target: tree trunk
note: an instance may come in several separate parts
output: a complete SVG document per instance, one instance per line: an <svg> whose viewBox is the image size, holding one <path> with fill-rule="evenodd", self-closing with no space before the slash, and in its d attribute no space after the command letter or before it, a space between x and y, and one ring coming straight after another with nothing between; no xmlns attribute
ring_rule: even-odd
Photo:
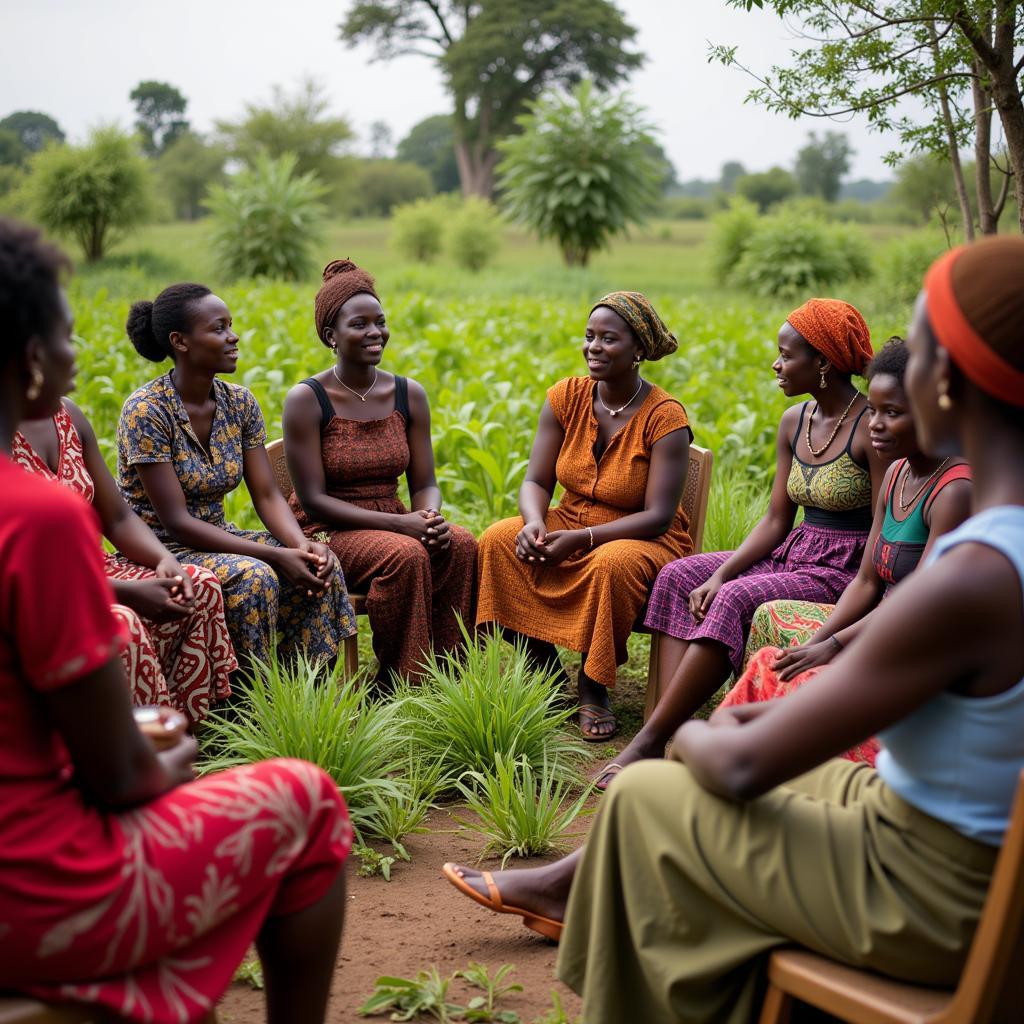
<svg viewBox="0 0 1024 1024"><path fill-rule="evenodd" d="M984 69L976 62L972 88L975 118L975 169L979 222L979 228L982 235L996 234L998 229L998 216L993 199L991 177L991 137L992 103L991 96L981 83L981 75Z"/></svg>
<svg viewBox="0 0 1024 1024"><path fill-rule="evenodd" d="M949 104L948 92L944 84L940 84L937 89L943 124L946 131L949 154L962 221L965 241L969 242L974 240L974 229L973 218L959 154L955 130ZM928 30L930 36L936 72L941 68L938 38L934 23L929 23Z"/></svg>
<svg viewBox="0 0 1024 1024"><path fill-rule="evenodd" d="M494 173L498 158L498 152L479 143L456 141L455 146L456 160L459 171L461 188L464 197L478 196L491 201L494 191Z"/></svg>

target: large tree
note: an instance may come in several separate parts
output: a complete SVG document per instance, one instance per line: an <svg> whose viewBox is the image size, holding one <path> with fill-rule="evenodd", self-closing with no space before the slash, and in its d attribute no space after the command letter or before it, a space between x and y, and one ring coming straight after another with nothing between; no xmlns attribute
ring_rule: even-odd
<svg viewBox="0 0 1024 1024"><path fill-rule="evenodd" d="M417 164L427 170L431 176L436 192L454 192L460 186L458 166L456 161L453 128L451 115L433 115L417 123L398 144L396 152L400 160Z"/></svg>
<svg viewBox="0 0 1024 1024"><path fill-rule="evenodd" d="M455 147L463 193L488 197L493 193L497 140L516 132L516 119L530 102L551 86L573 87L586 76L600 89L615 84L643 63L643 56L627 49L637 33L610 0L415 0L356 0L340 27L342 39L351 45L370 42L380 60L407 54L425 54L437 60L452 96Z"/></svg>
<svg viewBox="0 0 1024 1024"><path fill-rule="evenodd" d="M794 173L800 191L806 195L819 196L827 202L835 202L839 195L842 179L849 169L850 159L853 151L845 135L835 132L826 132L820 140L815 133L811 133L807 144L798 151Z"/></svg>
<svg viewBox="0 0 1024 1024"><path fill-rule="evenodd" d="M38 152L49 142L63 143L65 139L64 133L53 118L43 113L34 111L17 111L0 120L0 130L12 131L29 152Z"/></svg>
<svg viewBox="0 0 1024 1024"><path fill-rule="evenodd" d="M139 82L129 95L136 108L136 126L144 151L150 156L156 156L163 152L177 136L189 128L189 123L184 117L188 102L182 93L173 85L153 80Z"/></svg>
<svg viewBox="0 0 1024 1024"><path fill-rule="evenodd" d="M872 129L897 132L905 149L944 152L953 170L966 237L973 236L973 220L959 157L960 148L973 141L977 166L976 187L981 232L994 233L1003 202L993 195L992 172L999 167L999 154L992 152L992 114L999 114L1023 231L1024 227L1024 106L1019 79L1024 66L1024 0L726 0L732 7L772 9L793 25L802 25L806 45L792 51L793 66L771 68L749 98L795 117L805 115L824 117L864 113ZM737 63L736 47L714 47L712 56L727 63ZM927 110L923 119L900 101L915 96Z"/></svg>

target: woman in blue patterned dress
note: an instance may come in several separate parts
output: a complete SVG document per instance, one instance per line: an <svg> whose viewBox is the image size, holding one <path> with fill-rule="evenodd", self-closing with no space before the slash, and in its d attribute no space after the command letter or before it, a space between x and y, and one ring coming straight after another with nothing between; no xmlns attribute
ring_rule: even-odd
<svg viewBox="0 0 1024 1024"><path fill-rule="evenodd" d="M118 428L118 480L126 500L181 562L209 567L219 577L224 595L228 626L239 658L267 658L278 634L284 655L303 649L312 657L333 659L342 639L355 632L355 621L338 561L328 548L305 537L276 485L265 449L266 432L260 407L250 390L217 378L236 369L239 343L226 304L202 284L176 284L164 290L154 302L135 302L125 328L138 353L152 361L173 360L173 370L136 390L124 404ZM244 479L265 531L242 530L225 519L224 497Z"/></svg>

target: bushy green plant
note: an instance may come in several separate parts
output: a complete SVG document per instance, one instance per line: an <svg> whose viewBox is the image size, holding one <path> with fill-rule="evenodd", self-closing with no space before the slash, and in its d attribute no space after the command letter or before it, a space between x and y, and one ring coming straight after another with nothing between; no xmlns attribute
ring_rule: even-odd
<svg viewBox="0 0 1024 1024"><path fill-rule="evenodd" d="M514 762L498 754L491 770L466 773L455 783L476 819L458 818L462 826L488 839L483 853L496 852L502 855L502 870L511 856L527 857L563 851L573 825L585 809L590 790L586 789L570 800L571 784L545 762L535 769L525 758Z"/></svg>
<svg viewBox="0 0 1024 1024"><path fill-rule="evenodd" d="M89 263L101 259L113 242L144 222L153 209L150 171L134 140L112 127L95 130L83 146L51 145L35 154L30 163L31 208L34 216L43 226L56 233L75 239Z"/></svg>
<svg viewBox="0 0 1024 1024"><path fill-rule="evenodd" d="M758 213L755 205L744 197L735 196L730 199L727 209L715 215L713 219L714 226L711 241L712 252L711 256L713 272L716 280L721 284L727 281L742 257L758 225Z"/></svg>
<svg viewBox="0 0 1024 1024"><path fill-rule="evenodd" d="M493 260L500 245L502 225L499 217L492 204L478 197L468 197L449 221L446 236L447 250L457 265L474 273L478 272Z"/></svg>
<svg viewBox="0 0 1024 1024"><path fill-rule="evenodd" d="M924 276L933 261L938 258L948 246L940 234L923 234L893 240L881 249L876 258L880 288L894 302L908 305L914 301L922 286Z"/></svg>
<svg viewBox="0 0 1024 1024"><path fill-rule="evenodd" d="M558 707L560 699L552 674L531 664L522 646L506 644L495 632L485 631L467 639L466 646L459 656L430 654L425 662L420 686L401 685L396 692L400 709L400 732L425 760L442 764L449 788L467 771L490 772L502 757L513 764L523 759L535 769L546 763L562 778L573 778L572 761L583 752L580 744L569 738L562 728L574 711Z"/></svg>
<svg viewBox="0 0 1024 1024"><path fill-rule="evenodd" d="M435 191L431 177L428 171L414 163L390 159L366 159L357 164L356 179L352 192L355 214L363 216L389 216L394 208L431 195Z"/></svg>
<svg viewBox="0 0 1024 1024"><path fill-rule="evenodd" d="M212 715L204 726L202 771L209 772L277 757L300 758L316 764L331 776L345 797L354 828L361 836L364 825L371 831L382 795L400 798L405 790L390 777L395 762L397 705L371 702L362 678L342 679L342 659L331 669L302 654L288 661L274 653L267 663L254 659L254 673L239 686L240 698L229 716Z"/></svg>
<svg viewBox="0 0 1024 1024"><path fill-rule="evenodd" d="M442 761L424 759L418 750L410 748L405 750L404 755L393 762L390 778L394 787L386 791L369 793L365 816L361 827L365 836L388 841L403 860L409 860L408 854L402 842L407 835L426 832L423 825L445 780Z"/></svg>
<svg viewBox="0 0 1024 1024"><path fill-rule="evenodd" d="M439 196L428 199L422 199L395 207L392 214L392 243L404 256L417 262L428 263L434 260L442 250L446 224L451 214L452 204L447 198Z"/></svg>
<svg viewBox="0 0 1024 1024"><path fill-rule="evenodd" d="M553 239L559 246L566 265L587 267L592 253L608 246L609 240L656 210L659 198L661 170L642 111L624 96L603 95L586 79L569 94L549 94L530 104L529 112L516 118L520 131L497 144L504 157L498 169L504 201L513 219L533 230L543 239Z"/></svg>
<svg viewBox="0 0 1024 1024"><path fill-rule="evenodd" d="M852 225L832 224L810 217L792 217L782 213L764 218L758 223L729 279L736 286L768 298L799 298L845 283L870 277L871 265L867 244L859 229Z"/></svg>
<svg viewBox="0 0 1024 1024"><path fill-rule="evenodd" d="M313 271L312 251L321 231L323 208L320 199L325 190L312 173L297 174L295 156L287 153L276 158L262 154L256 155L252 167L238 172L230 183L211 187L206 204L212 215L211 241L220 272L230 278L266 277L284 280L297 280Z"/></svg>

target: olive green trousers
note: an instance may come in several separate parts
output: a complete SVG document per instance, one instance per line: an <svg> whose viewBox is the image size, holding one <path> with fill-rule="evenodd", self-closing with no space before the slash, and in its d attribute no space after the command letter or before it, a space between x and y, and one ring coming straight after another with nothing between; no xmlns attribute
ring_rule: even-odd
<svg viewBox="0 0 1024 1024"><path fill-rule="evenodd" d="M954 986L977 924L998 850L970 839L905 803L866 765L836 759L750 802L732 802L701 789L683 764L649 760L627 768L610 787L573 884L558 961L558 976L584 998L584 1024L642 1024L756 1021L764 991L767 954L773 947L795 942L837 960L923 983Z"/></svg>

